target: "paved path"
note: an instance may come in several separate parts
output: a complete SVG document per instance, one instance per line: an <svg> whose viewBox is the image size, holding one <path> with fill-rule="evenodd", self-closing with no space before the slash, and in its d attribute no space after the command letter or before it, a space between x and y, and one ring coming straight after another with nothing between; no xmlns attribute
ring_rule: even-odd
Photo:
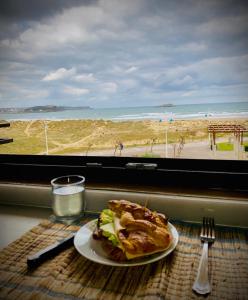
<svg viewBox="0 0 248 300"><path fill-rule="evenodd" d="M180 154L178 152L178 146L174 147L173 145L169 144L167 147L167 151L168 157L172 158L176 157L177 158L184 158L207 159L228 159L226 160L238 159L237 154L233 151L210 151L209 145L207 141L198 142L186 143L183 148ZM145 154L151 152L151 146L139 146L137 147L125 147L121 153L117 149L115 156L136 157L140 157L145 156ZM87 156L114 156L114 149L106 149L108 150L94 151L90 151ZM165 145L153 145L153 151L154 157L165 157L166 149ZM248 160L248 153L241 153L239 159L244 159ZM85 153L77 153L77 155L85 155Z"/></svg>

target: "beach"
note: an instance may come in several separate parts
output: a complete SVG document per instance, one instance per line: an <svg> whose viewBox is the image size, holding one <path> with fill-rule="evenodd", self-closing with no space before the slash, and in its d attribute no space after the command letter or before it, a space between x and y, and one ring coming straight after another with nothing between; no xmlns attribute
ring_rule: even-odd
<svg viewBox="0 0 248 300"><path fill-rule="evenodd" d="M0 153L25 154L30 154L71 155L75 155L90 156L94 155L144 157L163 157L229 159L234 159L238 157L233 151L210 151L210 144L209 139L208 126L212 124L233 124L242 125L248 128L248 119L240 118L228 118L224 119L207 118L203 119L179 120L164 121L160 120L146 120L120 121L116 122L109 120L16 120L10 121L10 128L1 128L1 137L9 137L14 139L13 143L5 144L1 145ZM222 142L231 143L235 142L233 133L219 133L216 137L216 142ZM247 159L246 154L244 153L239 155L239 159ZM244 143L248 142L248 134L244 132Z"/></svg>

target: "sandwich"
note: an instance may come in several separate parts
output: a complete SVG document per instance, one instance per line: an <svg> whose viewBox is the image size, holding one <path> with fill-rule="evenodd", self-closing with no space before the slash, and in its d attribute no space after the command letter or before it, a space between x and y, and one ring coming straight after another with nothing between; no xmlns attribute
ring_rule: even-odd
<svg viewBox="0 0 248 300"><path fill-rule="evenodd" d="M152 211L141 205L124 200L110 200L108 203L108 208L103 210L100 214L97 223L97 225L93 233L93 238L99 241L102 247L106 253L107 257L115 261L125 261L142 257L166 250L170 245L172 240L172 236L168 228L168 218L163 214Z"/></svg>

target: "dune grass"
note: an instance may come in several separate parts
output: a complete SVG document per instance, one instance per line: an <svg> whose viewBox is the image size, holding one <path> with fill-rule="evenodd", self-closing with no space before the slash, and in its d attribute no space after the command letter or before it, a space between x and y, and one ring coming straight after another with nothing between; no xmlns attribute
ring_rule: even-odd
<svg viewBox="0 0 248 300"><path fill-rule="evenodd" d="M50 121L46 121L49 154L78 154L85 155L91 151L97 151L105 149L109 149L114 150L118 142L122 142L124 147L145 146L151 147L156 144L164 144L167 130L167 139L168 143L178 143L183 136L185 143L196 141L208 140L208 136L207 127L209 123L205 120L195 120L175 121L172 123L145 120L141 121L127 121L117 122L101 120L64 120ZM13 143L0 145L0 153L31 154L46 154L45 122L41 120L36 121L10 121L11 126L7 128L1 128L0 135L2 138L7 137L15 139Z"/></svg>

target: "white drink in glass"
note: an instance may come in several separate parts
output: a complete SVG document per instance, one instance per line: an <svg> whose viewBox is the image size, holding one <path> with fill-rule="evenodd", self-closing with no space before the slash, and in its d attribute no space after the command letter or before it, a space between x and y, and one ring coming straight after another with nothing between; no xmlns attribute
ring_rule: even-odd
<svg viewBox="0 0 248 300"><path fill-rule="evenodd" d="M80 186L64 186L53 190L53 208L54 212L57 217L72 217L80 215L83 211L83 197L84 187Z"/></svg>
<svg viewBox="0 0 248 300"><path fill-rule="evenodd" d="M84 196L85 184L84 186L85 180L84 176L77 175L66 175L68 176L63 176L55 178L51 181L53 195L52 200L52 206L54 215L50 217L53 221L60 222L67 224L72 224L73 222L77 222L84 212L86 207Z"/></svg>

